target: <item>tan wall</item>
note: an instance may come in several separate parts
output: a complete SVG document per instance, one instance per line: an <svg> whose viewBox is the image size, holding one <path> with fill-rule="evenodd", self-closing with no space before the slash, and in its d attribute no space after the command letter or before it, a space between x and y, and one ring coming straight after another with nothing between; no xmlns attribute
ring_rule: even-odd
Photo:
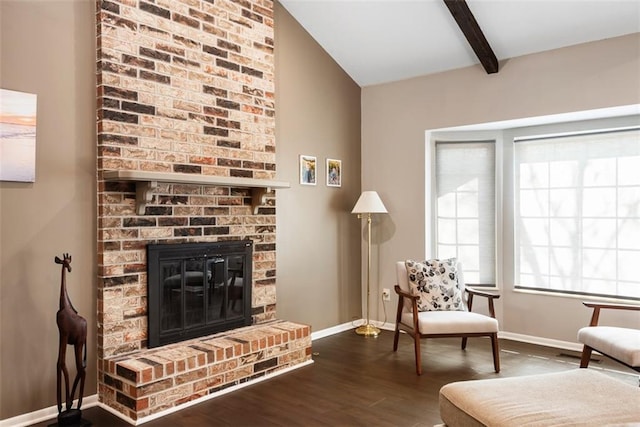
<svg viewBox="0 0 640 427"><path fill-rule="evenodd" d="M291 182L291 189L279 190L277 198L277 256L278 274L277 297L279 318L310 324L313 332L361 317L360 286L360 256L359 221L350 212L360 193L360 89L298 24L281 5L276 4L276 98L278 109L276 116L278 178ZM316 156L318 163L317 186L303 186L298 183L298 156L302 154ZM342 188L326 187L326 157L343 160Z"/></svg>
<svg viewBox="0 0 640 427"><path fill-rule="evenodd" d="M55 404L58 334L56 319L59 301L60 266L54 263L54 256L67 252L72 255L72 272L66 276L70 299L78 311L92 326L89 331L88 372L85 395L92 395L96 392L95 307L95 72L94 2L63 0L43 2L0 1L0 87L37 94L36 182L32 184L0 182L0 420ZM70 359L67 365L74 376L76 369Z"/></svg>
<svg viewBox="0 0 640 427"><path fill-rule="evenodd" d="M362 102L362 153L363 188L377 189L390 212L382 221L389 238L379 246L379 275L373 280L378 288L389 287L395 282L394 261L426 255L425 228L425 130L634 104L640 103L640 33L526 56L504 61L498 74L487 75L480 66L471 67L395 83L363 88ZM503 331L566 341L575 341L577 328L588 322L589 312L574 298L516 293L508 288L503 290L500 308ZM637 318L629 316L606 316L622 324L637 324ZM375 316L382 318L382 312L378 311Z"/></svg>

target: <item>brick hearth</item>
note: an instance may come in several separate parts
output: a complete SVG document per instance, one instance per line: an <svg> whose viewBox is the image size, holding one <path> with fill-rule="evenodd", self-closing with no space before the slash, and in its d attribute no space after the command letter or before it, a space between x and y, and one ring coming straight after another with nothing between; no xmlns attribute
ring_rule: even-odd
<svg viewBox="0 0 640 427"><path fill-rule="evenodd" d="M105 403L134 421L161 412L197 399L203 399L229 387L253 380L312 360L310 327L284 321L274 321L265 324L241 328L211 336L104 360L104 381L101 392Z"/></svg>

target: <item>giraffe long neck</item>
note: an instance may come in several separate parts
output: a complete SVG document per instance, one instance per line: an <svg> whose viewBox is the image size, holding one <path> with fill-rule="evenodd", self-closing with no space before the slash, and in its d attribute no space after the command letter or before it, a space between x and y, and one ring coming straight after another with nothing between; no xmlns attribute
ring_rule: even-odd
<svg viewBox="0 0 640 427"><path fill-rule="evenodd" d="M66 282L66 276L65 267L63 264L61 274L61 276L60 300L59 301L59 309L62 310L68 307L73 307L70 301L67 293Z"/></svg>

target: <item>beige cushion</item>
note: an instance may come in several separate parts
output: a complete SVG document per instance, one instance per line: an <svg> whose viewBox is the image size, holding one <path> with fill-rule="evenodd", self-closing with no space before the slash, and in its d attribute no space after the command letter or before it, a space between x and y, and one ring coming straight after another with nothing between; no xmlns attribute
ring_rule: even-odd
<svg viewBox="0 0 640 427"><path fill-rule="evenodd" d="M447 334L470 333L489 333L498 332L498 320L482 314L465 311L426 311L418 313L418 321L420 333L425 334ZM403 312L401 320L405 325L413 325L412 313Z"/></svg>
<svg viewBox="0 0 640 427"><path fill-rule="evenodd" d="M502 427L541 426L609 426L640 422L640 388L619 381L593 370L583 369L577 369L564 372L508 378L455 382L446 385L440 389L440 416L447 426L498 426Z"/></svg>
<svg viewBox="0 0 640 427"><path fill-rule="evenodd" d="M640 367L640 330L636 329L605 326L595 326L581 328L578 333L578 341L608 356L610 356L632 367Z"/></svg>

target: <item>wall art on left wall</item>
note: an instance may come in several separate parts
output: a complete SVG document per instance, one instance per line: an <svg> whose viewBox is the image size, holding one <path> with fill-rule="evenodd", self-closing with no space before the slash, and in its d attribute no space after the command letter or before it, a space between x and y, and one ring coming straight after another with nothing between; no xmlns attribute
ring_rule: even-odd
<svg viewBox="0 0 640 427"><path fill-rule="evenodd" d="M0 181L29 182L35 182L36 160L36 117L37 95L4 89L0 89Z"/></svg>

